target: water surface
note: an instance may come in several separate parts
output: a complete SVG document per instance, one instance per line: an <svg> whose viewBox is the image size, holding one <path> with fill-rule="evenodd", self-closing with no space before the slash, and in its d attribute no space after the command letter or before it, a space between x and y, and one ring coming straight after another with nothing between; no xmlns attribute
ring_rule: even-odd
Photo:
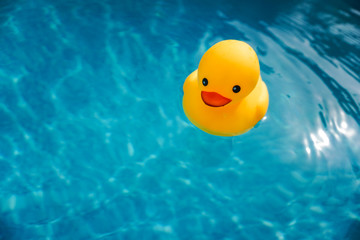
<svg viewBox="0 0 360 240"><path fill-rule="evenodd" d="M257 0L244 4L229 0L221 2L199 0L157 1L19 1L0 2L0 239L304 239L358 239L360 226L360 79L358 74L360 70L360 7L350 1L276 1L272 4ZM248 42L259 55L262 77L269 89L270 105L265 119L254 129L243 135L230 138L212 136L200 131L189 122L182 110L182 85L187 75L196 69L202 55L210 46L223 39L236 39Z"/></svg>

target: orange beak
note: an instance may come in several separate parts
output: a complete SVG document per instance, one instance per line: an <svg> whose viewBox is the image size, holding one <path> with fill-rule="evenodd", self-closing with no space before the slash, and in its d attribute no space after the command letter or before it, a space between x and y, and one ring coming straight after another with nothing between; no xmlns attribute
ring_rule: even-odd
<svg viewBox="0 0 360 240"><path fill-rule="evenodd" d="M215 92L210 92L202 91L201 94L202 99L205 104L212 107L220 107L224 106L232 101L232 100L225 97Z"/></svg>

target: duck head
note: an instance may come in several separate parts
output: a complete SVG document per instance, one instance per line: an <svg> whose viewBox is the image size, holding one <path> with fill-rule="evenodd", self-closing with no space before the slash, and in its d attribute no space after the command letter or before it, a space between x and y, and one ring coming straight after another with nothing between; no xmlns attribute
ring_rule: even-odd
<svg viewBox="0 0 360 240"><path fill-rule="evenodd" d="M249 94L255 87L259 79L260 73L259 61L255 52L249 45L243 42L235 40L226 40L218 43L213 46L203 55L198 68L198 81L201 97L204 103L205 104L210 107L224 107L239 102Z"/></svg>

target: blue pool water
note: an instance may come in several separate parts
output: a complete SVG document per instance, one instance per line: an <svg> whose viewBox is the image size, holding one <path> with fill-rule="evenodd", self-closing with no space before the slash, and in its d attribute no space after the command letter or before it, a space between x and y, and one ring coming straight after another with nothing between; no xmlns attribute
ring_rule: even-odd
<svg viewBox="0 0 360 240"><path fill-rule="evenodd" d="M242 239L246 240L331 239L360 240L360 8L356 1L271 1L254 0L247 4L229 0L220 2L200 0L155 1L90 1L2 0L0 4L0 239L177 239ZM182 85L186 77L196 68L203 53L215 43L225 39L236 39L248 42L257 51L261 64L262 77L270 91L270 106L265 119L255 128L244 135L228 138L209 135L194 127L182 111Z"/></svg>

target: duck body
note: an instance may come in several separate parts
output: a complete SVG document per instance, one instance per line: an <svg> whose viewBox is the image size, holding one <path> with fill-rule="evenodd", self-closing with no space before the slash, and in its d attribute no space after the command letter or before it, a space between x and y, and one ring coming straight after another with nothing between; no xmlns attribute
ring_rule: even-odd
<svg viewBox="0 0 360 240"><path fill-rule="evenodd" d="M269 97L267 88L260 75L259 63L255 52L249 45L243 42L235 40L226 40L216 44L205 53L200 62L199 68L192 73L187 77L183 86L184 93L183 100L183 108L186 115L193 124L202 130L213 135L226 136L233 136L245 133L256 125L265 115L267 111L269 102Z"/></svg>

